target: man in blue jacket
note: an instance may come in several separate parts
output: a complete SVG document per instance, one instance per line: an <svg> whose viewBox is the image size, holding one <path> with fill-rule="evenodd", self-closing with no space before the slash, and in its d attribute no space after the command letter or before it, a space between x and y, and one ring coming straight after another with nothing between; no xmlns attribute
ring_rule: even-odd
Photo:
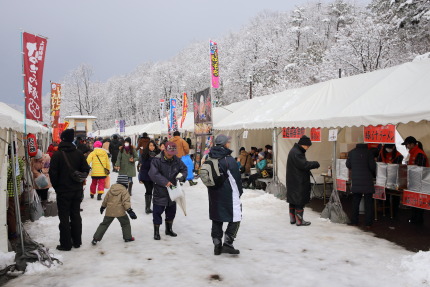
<svg viewBox="0 0 430 287"><path fill-rule="evenodd" d="M225 178L223 184L219 186L208 187L209 201L209 214L212 221L212 230L211 234L214 246L214 255L220 255L221 253L236 254L240 254L239 250L234 249L233 242L236 237L240 224L242 218L240 197L243 193L240 172L237 163L231 155L230 143L231 137L221 134L216 137L215 142L215 146L210 149L209 158L218 159L219 167ZM221 245L223 234L223 222L229 222L225 232L224 243L225 244Z"/></svg>
<svg viewBox="0 0 430 287"><path fill-rule="evenodd" d="M153 200L153 213L154 235L154 240L160 240L159 228L162 223L162 219L161 215L165 212L166 216L165 220L166 228L165 234L174 237L178 236L172 229L173 221L176 214L176 202L172 201L169 196L168 189L175 185L179 172L183 175L177 179L181 182L185 182L187 172L187 168L183 162L176 156L177 152L177 147L175 143L171 142L167 142L165 145L165 150L163 151L152 160L149 172L149 176L154 183Z"/></svg>

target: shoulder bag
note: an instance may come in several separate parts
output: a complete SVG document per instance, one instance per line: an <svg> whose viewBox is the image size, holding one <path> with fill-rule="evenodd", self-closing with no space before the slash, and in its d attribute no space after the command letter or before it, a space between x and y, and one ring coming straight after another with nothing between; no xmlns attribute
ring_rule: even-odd
<svg viewBox="0 0 430 287"><path fill-rule="evenodd" d="M110 174L110 170L104 167L98 155L96 155L100 163L104 169L105 174L108 175Z"/></svg>
<svg viewBox="0 0 430 287"><path fill-rule="evenodd" d="M73 180L80 183L84 182L88 176L88 173L84 172L81 172L73 169L64 151L62 151L63 156L70 171L70 175Z"/></svg>

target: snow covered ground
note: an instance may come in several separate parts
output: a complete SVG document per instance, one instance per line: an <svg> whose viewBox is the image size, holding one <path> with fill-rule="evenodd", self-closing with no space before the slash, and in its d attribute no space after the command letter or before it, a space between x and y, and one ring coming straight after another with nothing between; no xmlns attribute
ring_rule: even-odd
<svg viewBox="0 0 430 287"><path fill-rule="evenodd" d="M372 232L364 232L354 227L334 224L319 218L319 214L306 209L304 218L312 222L311 227L298 227L289 224L287 203L261 191L246 190L242 197L243 219L235 245L241 252L239 256L227 255L214 256L210 233L211 223L208 217L207 191L201 182L196 186L190 187L187 182L183 187L186 193L188 216L184 216L179 207L173 230L179 234L176 238L164 236L164 225L160 228L162 239L158 241L153 240L152 216L144 214L144 186L137 183L135 178L132 206L139 217L131 223L135 242L125 243L122 238L119 222L114 221L102 241L95 246L91 245L92 236L104 216L99 214L100 201L89 198L88 185L83 204L83 246L68 252L60 252L55 249L59 237L57 217L43 218L37 222L24 224L33 239L46 245L63 264L48 269L37 263L29 265L25 274L9 282L6 286L206 286L392 286L428 286L430 282L430 257L428 252L412 253L385 240L373 237ZM13 260L13 253L0 254L0 268Z"/></svg>

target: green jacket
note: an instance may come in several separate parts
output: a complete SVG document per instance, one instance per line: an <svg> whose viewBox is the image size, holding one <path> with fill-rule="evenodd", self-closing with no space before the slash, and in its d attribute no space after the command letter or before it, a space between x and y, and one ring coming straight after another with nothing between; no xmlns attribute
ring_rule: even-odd
<svg viewBox="0 0 430 287"><path fill-rule="evenodd" d="M119 174L122 175L126 175L129 177L135 177L136 175L136 169L137 171L135 164L138 160L137 152L136 151L134 147L133 150L133 154L126 153L126 152L123 147L122 147L119 152L115 166L119 166L120 167ZM129 160L132 156L134 158L134 162L130 162Z"/></svg>

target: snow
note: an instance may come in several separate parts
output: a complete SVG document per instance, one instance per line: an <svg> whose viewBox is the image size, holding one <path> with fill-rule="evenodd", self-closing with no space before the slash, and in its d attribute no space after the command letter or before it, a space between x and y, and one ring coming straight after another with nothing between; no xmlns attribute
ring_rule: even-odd
<svg viewBox="0 0 430 287"><path fill-rule="evenodd" d="M144 214L144 186L137 183L135 178L132 206L138 216L137 220L132 221L132 232L137 241L128 243L123 241L119 223L114 221L100 243L93 247L90 243L92 236L104 216L99 214L100 201L89 198L88 185L82 206L83 228L83 246L68 252L60 252L54 249L58 242L58 217L42 218L34 223L26 222L25 227L33 239L46 245L64 265L57 264L49 269L37 263L29 265L28 270L25 274L9 282L6 286L116 286L209 286L290 286L294 285L309 286L428 286L430 281L428 269L430 262L430 252L412 253L383 239L375 238L371 232L364 232L354 227L330 223L308 208L305 212L305 219L312 221L311 227L298 227L289 224L287 203L259 190L246 190L242 196L243 218L235 245L241 252L239 256L227 255L214 256L210 233L211 223L208 217L207 191L202 183L192 187L187 183L183 186L187 200L187 217L179 209L172 229L179 234L176 238L164 236L164 225L160 228L162 240L158 241L153 240L152 216ZM0 265L4 266L10 263L13 253L0 254ZM113 173L112 182L117 177Z"/></svg>

